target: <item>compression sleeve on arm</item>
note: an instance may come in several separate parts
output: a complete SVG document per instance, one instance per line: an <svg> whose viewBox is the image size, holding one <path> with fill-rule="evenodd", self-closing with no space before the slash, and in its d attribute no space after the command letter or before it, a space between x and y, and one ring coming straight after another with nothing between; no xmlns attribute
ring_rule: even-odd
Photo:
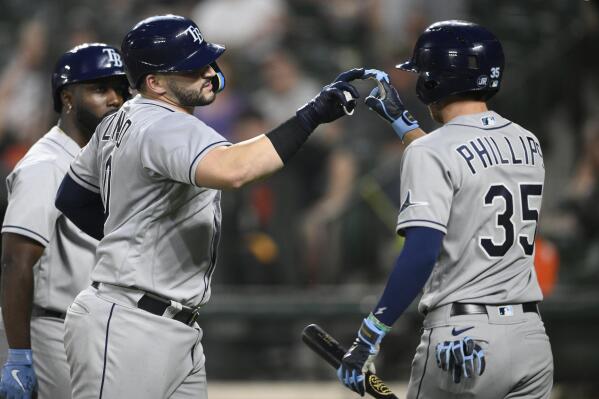
<svg viewBox="0 0 599 399"><path fill-rule="evenodd" d="M312 131L304 129L300 123L297 116L294 116L283 123L266 134L266 136L271 142L283 163L287 163L290 158L295 154L308 138Z"/></svg>
<svg viewBox="0 0 599 399"><path fill-rule="evenodd" d="M406 240L403 248L387 281L383 294L373 312L375 317L386 326L392 326L422 289L430 276L440 251L444 235L441 231L427 227L410 227L405 229Z"/></svg>
<svg viewBox="0 0 599 399"><path fill-rule="evenodd" d="M55 202L55 207L59 210L78 227L93 238L100 240L103 238L104 216L104 209L100 194L90 191L78 184L67 174L64 178L58 190Z"/></svg>

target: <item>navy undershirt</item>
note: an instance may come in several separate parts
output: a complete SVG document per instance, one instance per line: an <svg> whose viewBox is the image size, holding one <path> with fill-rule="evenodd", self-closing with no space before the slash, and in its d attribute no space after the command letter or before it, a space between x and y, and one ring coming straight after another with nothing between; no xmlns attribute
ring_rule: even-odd
<svg viewBox="0 0 599 399"><path fill-rule="evenodd" d="M90 236L99 240L103 238L103 229L105 220L103 205L100 194L90 191L78 184L67 174L60 185L55 202L55 206L59 210L80 229Z"/></svg>
<svg viewBox="0 0 599 399"><path fill-rule="evenodd" d="M431 274L441 249L444 233L436 229L425 227L410 227L405 229L405 244L395 263L394 268L389 277L382 296L373 312L377 319L386 325L391 327L421 291Z"/></svg>

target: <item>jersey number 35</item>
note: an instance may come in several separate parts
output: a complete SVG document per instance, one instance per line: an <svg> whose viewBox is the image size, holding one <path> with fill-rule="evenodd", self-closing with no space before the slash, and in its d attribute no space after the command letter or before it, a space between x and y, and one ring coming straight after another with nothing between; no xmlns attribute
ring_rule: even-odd
<svg viewBox="0 0 599 399"><path fill-rule="evenodd" d="M539 209L532 209L528 198L532 196L542 197L543 184L519 184L519 192L520 214L521 220L515 223L520 227L516 230L515 226L513 221L514 211L514 197L511 191L505 185L499 184L490 186L484 198L484 206L493 206L494 202L503 200L505 209L497 211L496 221L497 227L504 230L504 241L500 243L495 243L491 237L481 237L479 242L483 250L491 257L503 257L515 243L515 239L516 231L519 233L528 230L529 234L519 234L517 241L520 246L526 255L532 256L534 249L534 239L536 232L539 215Z"/></svg>

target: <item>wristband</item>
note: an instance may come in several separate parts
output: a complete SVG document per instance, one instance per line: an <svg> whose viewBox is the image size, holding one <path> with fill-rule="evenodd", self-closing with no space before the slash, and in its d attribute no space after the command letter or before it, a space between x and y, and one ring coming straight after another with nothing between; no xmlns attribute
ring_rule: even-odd
<svg viewBox="0 0 599 399"><path fill-rule="evenodd" d="M420 127L417 120L414 118L408 110L404 110L399 118L396 119L391 125L393 129L402 141L407 133L411 131Z"/></svg>
<svg viewBox="0 0 599 399"><path fill-rule="evenodd" d="M361 339L369 344L374 347L378 347L380 343L384 337L392 328L380 322L371 312L368 317L364 319L360 329L358 335Z"/></svg>
<svg viewBox="0 0 599 399"><path fill-rule="evenodd" d="M6 362L7 365L32 365L32 349L8 349L8 354Z"/></svg>

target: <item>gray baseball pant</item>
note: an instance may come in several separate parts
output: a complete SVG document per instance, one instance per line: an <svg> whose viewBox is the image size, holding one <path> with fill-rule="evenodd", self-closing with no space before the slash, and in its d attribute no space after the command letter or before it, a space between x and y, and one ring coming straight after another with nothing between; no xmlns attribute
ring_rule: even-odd
<svg viewBox="0 0 599 399"><path fill-rule="evenodd" d="M207 390L204 352L201 344L202 332L198 326L188 326L176 320L156 315L137 308L136 304L143 292L136 290L101 284L97 290L91 287L81 292L69 308L65 322L65 344L68 362L71 369L71 377L74 399L116 399L129 398L162 399L166 398L179 399L207 399Z"/></svg>
<svg viewBox="0 0 599 399"><path fill-rule="evenodd" d="M407 399L449 399L453 398L508 399L549 399L553 382L553 361L550 343L540 316L533 312L523 312L521 305L512 305L509 312L500 311L500 306L486 306L487 314L450 316L451 304L434 309L424 319L424 330L412 364L412 369ZM483 349L486 362L486 369L482 375L469 378L462 378L459 383L454 383L451 372L444 371L436 365L435 349L438 343L456 340L468 336L479 342ZM453 335L463 330L467 330L460 334Z"/></svg>

